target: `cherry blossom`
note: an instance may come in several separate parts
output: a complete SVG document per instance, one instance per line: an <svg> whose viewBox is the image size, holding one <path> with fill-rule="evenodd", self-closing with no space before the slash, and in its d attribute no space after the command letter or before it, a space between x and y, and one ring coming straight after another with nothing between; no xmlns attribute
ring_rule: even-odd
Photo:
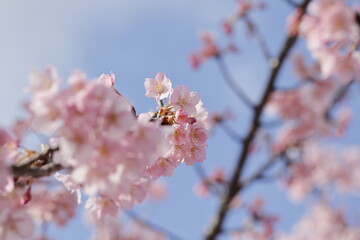
<svg viewBox="0 0 360 240"><path fill-rule="evenodd" d="M327 239L331 240L336 239L353 240L357 239L360 233L358 227L352 226L348 223L344 215L344 212L331 206L329 203L324 202L320 202L313 205L308 213L300 220L298 224L294 226L292 233L288 235L283 235L278 239L285 240L294 240Z"/></svg>
<svg viewBox="0 0 360 240"><path fill-rule="evenodd" d="M185 86L179 86L174 89L172 94L170 98L171 103L174 107L175 110L180 110L180 109L184 110L190 115L192 115L196 113L196 105L200 102L200 98L198 94L194 92L190 92L190 90Z"/></svg>
<svg viewBox="0 0 360 240"><path fill-rule="evenodd" d="M145 84L146 94L144 94L148 97L154 97L158 101L168 97L171 92L172 88L172 85L170 79L168 79L164 73L159 73L154 77L156 78L146 78L145 81L144 86Z"/></svg>

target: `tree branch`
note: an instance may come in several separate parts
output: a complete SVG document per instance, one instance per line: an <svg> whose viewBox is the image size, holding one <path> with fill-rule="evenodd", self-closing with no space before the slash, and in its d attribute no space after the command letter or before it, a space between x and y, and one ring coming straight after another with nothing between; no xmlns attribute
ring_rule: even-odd
<svg viewBox="0 0 360 240"><path fill-rule="evenodd" d="M257 42L263 55L270 65L274 63L272 63L273 58L267 45L265 40L260 32L252 20L246 15L245 14L242 18L247 25L251 28L251 32L255 38L255 39Z"/></svg>
<svg viewBox="0 0 360 240"><path fill-rule="evenodd" d="M246 104L249 108L253 108L254 106L252 102L238 85L233 79L221 56L219 54L215 59L223 76L225 81L232 90L238 97L238 98Z"/></svg>
<svg viewBox="0 0 360 240"><path fill-rule="evenodd" d="M268 82L259 104L255 107L254 111L254 115L252 121L252 125L246 137L243 142L243 147L238 159L237 164L232 175L229 185L228 190L225 196L223 196L222 201L218 209L217 213L206 234L205 239L208 240L214 240L220 234L222 230L222 226L227 215L229 210L229 205L234 196L242 189L241 184L239 184L239 179L242 174L245 164L245 163L248 158L248 153L257 131L260 126L260 119L266 104L271 94L275 88L275 83L277 79L279 72L282 67L284 62L290 51L296 42L298 36L288 36L284 44L278 57L278 64L273 66L267 81ZM311 0L304 0L300 7L303 11L301 12L305 13L308 5Z"/></svg>
<svg viewBox="0 0 360 240"><path fill-rule="evenodd" d="M53 161L53 156L54 152L58 151L60 149L57 147L55 148L50 148L45 151L46 152L40 153L36 153L29 157L28 160L20 165L14 165L10 166L10 170L12 173L14 177L19 177L26 176L36 178L38 178L51 175L51 174L64 168L63 166L59 164L55 164Z"/></svg>

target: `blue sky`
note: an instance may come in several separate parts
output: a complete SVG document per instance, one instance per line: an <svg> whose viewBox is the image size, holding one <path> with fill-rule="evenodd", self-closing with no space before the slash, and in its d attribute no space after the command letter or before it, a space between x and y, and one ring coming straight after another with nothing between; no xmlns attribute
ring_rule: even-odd
<svg viewBox="0 0 360 240"><path fill-rule="evenodd" d="M145 77L153 77L158 72L165 72L175 85L188 85L192 90L200 93L208 110L220 110L231 106L237 117L234 126L239 132L247 127L249 115L248 109L240 104L229 88L224 83L214 61L207 62L196 72L191 69L187 59L189 53L201 47L196 33L202 29L219 30L221 21L233 11L234 1L204 0L193 1L189 0L176 1L168 0L114 0L92 1L2 0L0 4L0 111L0 125L6 127L18 116L22 116L21 103L27 96L21 91L26 85L28 72L33 68L42 69L47 63L57 67L64 81L74 69L81 69L92 79L103 73L115 72L116 78L116 88L131 101L140 113L156 107L155 102L145 97L143 83ZM194 196L192 188L198 179L193 169L182 165L175 173L173 178L166 179L169 185L169 198L166 203L152 207L140 206L141 213L160 225L171 230L186 239L199 239L217 204L216 199L202 200ZM246 37L242 27L238 27L236 37L240 50L240 54L226 59L238 84L243 87L252 100L256 100L260 93L268 71L266 64L255 44ZM276 54L285 35L283 18L292 10L282 1L276 1L266 12L254 14L254 18L269 41L272 53ZM282 229L287 229L301 213L304 208L290 203L277 185L264 185L245 192L245 199L264 193L269 197L269 211L282 210L283 220ZM238 153L238 147L219 130L209 142L208 158L203 164L205 169L210 170L216 166L223 165L229 170ZM68 228L60 231L51 227L50 234L58 239L88 239L90 230L82 226L81 213L78 219L72 222ZM281 83L287 84L293 81L292 72L288 69L281 74ZM231 222L242 222L241 218L233 216ZM225 42L220 33L219 38L220 42ZM355 130L359 132L359 126Z"/></svg>

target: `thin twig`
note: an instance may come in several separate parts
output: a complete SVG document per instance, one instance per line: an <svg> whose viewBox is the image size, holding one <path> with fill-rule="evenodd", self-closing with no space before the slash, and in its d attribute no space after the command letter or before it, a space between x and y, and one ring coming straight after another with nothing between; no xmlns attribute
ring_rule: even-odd
<svg viewBox="0 0 360 240"><path fill-rule="evenodd" d="M195 171L198 176L199 177L201 181L205 183L205 182L209 181L209 179L206 172L202 166L201 164L196 163L194 166ZM216 185L212 184L208 186L208 187L211 193L217 196L221 195L220 194L220 190L217 187Z"/></svg>
<svg viewBox="0 0 360 240"><path fill-rule="evenodd" d="M50 164L48 164L41 167L32 168L34 167L27 168L29 167L24 167L12 166L11 169L13 176L16 177L27 176L35 178L39 178L47 176L49 176L54 173L63 169L65 168L60 164L49 163Z"/></svg>
<svg viewBox="0 0 360 240"><path fill-rule="evenodd" d="M205 237L206 240L214 240L222 231L222 226L230 208L231 201L241 189L241 184L239 184L239 180L244 168L246 160L248 159L249 150L254 139L257 131L260 126L260 121L263 111L268 100L271 94L275 89L275 84L276 80L285 60L296 42L298 36L288 36L284 43L280 53L278 57L278 64L273 66L268 79L266 87L261 99L260 103L256 106L254 110L254 114L251 127L246 137L243 142L243 147L241 152L240 152L238 161L231 178L230 181L227 193L223 197L219 207L216 215L209 227ZM311 0L304 0L301 6L302 12L306 12L307 7Z"/></svg>
<svg viewBox="0 0 360 240"><path fill-rule="evenodd" d="M172 232L166 229L143 218L138 214L134 211L125 211L125 213L128 217L141 223L154 230L162 233L168 236L170 240L183 240L183 239Z"/></svg>
<svg viewBox="0 0 360 240"><path fill-rule="evenodd" d="M252 102L238 85L233 79L228 69L221 56L220 55L215 58L215 59L220 70L222 74L225 81L232 90L238 97L240 100L244 102L244 104L248 106L249 108L253 108L254 106Z"/></svg>
<svg viewBox="0 0 360 240"><path fill-rule="evenodd" d="M354 80L352 80L347 83L339 88L337 92L335 93L334 97L330 103L329 106L325 112L324 117L325 115L325 119L331 119L330 113L334 106L343 99L348 92L351 86L354 82Z"/></svg>
<svg viewBox="0 0 360 240"><path fill-rule="evenodd" d="M14 165L10 166L10 169L14 177L29 176L29 177L38 178L51 175L51 174L64 168L63 166L59 164L55 164L53 161L53 156L54 152L58 151L60 149L57 147L55 148L50 148L45 151L46 152L40 153L35 153L24 162L20 165Z"/></svg>
<svg viewBox="0 0 360 240"><path fill-rule="evenodd" d="M245 14L242 18L249 27L251 27L251 32L255 38L259 46L262 53L269 64L271 64L273 59L272 54L271 54L269 49L263 36L260 32L255 23L246 15Z"/></svg>

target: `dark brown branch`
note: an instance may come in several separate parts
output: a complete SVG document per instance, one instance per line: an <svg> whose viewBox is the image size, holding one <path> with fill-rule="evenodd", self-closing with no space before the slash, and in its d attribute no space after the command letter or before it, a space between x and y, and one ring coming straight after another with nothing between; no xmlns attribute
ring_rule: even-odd
<svg viewBox="0 0 360 240"><path fill-rule="evenodd" d="M53 161L53 156L54 152L58 151L60 149L57 147L55 148L50 148L44 152L42 153L36 153L30 156L25 162L20 165L11 165L10 169L14 177L28 176L29 177L38 178L51 175L53 173L62 169L63 169L63 166L59 164L55 164Z"/></svg>
<svg viewBox="0 0 360 240"><path fill-rule="evenodd" d="M59 164L50 163L41 167L24 167L12 166L11 169L12 173L14 177L19 177L26 176L35 178L39 178L47 176L49 176L54 173L63 169L65 168L63 166Z"/></svg>
<svg viewBox="0 0 360 240"><path fill-rule="evenodd" d="M271 54L269 49L263 36L260 32L255 23L246 15L245 14L242 18L247 25L251 30L251 32L257 42L262 53L270 65L273 64L273 59L272 54Z"/></svg>
<svg viewBox="0 0 360 240"><path fill-rule="evenodd" d="M254 114L251 127L246 137L243 142L243 147L238 160L230 181L227 193L223 197L219 207L217 213L206 234L205 239L208 240L214 240L222 231L222 227L229 210L229 205L234 196L242 189L242 185L238 183L244 168L246 160L248 159L249 150L254 139L257 131L261 125L260 126L260 121L263 111L268 100L271 94L275 88L275 83L277 79L279 72L283 66L284 62L290 51L296 42L298 36L288 36L284 44L278 57L278 63L276 66L274 65L270 73L265 90L262 96L260 103L256 106L254 110ZM311 0L304 0L300 7L303 11L301 12L306 12L307 7Z"/></svg>
<svg viewBox="0 0 360 240"><path fill-rule="evenodd" d="M254 106L252 102L238 85L233 79L228 69L223 61L222 57L219 54L215 59L217 63L225 81L231 89L238 97L241 101L243 101L245 105L246 105L250 108L253 108Z"/></svg>

